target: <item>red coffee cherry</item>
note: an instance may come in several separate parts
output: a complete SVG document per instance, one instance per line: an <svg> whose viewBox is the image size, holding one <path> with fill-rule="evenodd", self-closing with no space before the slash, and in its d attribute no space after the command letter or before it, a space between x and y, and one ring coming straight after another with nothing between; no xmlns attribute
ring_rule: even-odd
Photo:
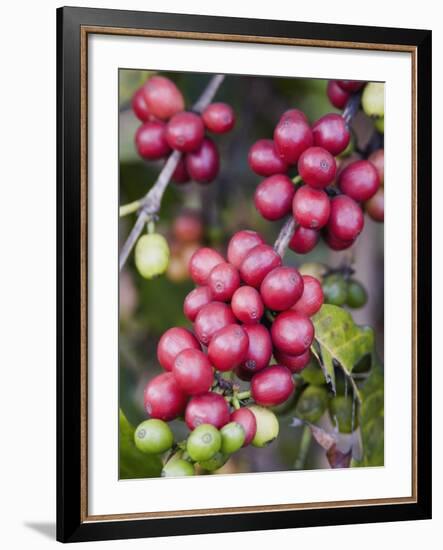
<svg viewBox="0 0 443 550"><path fill-rule="evenodd" d="M224 258L216 251L210 248L204 247L196 251L191 258L189 264L189 273L194 282L199 285L205 285L211 271L217 265L225 262Z"/></svg>
<svg viewBox="0 0 443 550"><path fill-rule="evenodd" d="M313 126L312 129L315 145L322 147L335 156L339 154L346 149L350 140L350 133L343 118L337 114L327 114L319 119Z"/></svg>
<svg viewBox="0 0 443 550"><path fill-rule="evenodd" d="M187 295L184 301L183 311L185 315L191 322L195 321L197 315L201 308L211 302L212 302L212 295L211 291L208 286L202 286L194 289Z"/></svg>
<svg viewBox="0 0 443 550"><path fill-rule="evenodd" d="M298 172L304 182L309 185L318 189L322 189L332 183L336 174L336 163L334 157L326 150L321 147L310 147L303 152L298 161Z"/></svg>
<svg viewBox="0 0 443 550"><path fill-rule="evenodd" d="M331 206L330 214L327 228L329 233L341 241L353 241L362 231L364 224L364 219L362 211L359 205L351 198L345 195L341 195L333 198L330 202Z"/></svg>
<svg viewBox="0 0 443 550"><path fill-rule="evenodd" d="M211 388L214 378L212 366L207 356L201 351L194 349L187 349L178 354L174 362L172 372L181 389L188 395L194 395L206 392Z"/></svg>
<svg viewBox="0 0 443 550"><path fill-rule="evenodd" d="M131 106L133 111L135 115L141 122L145 122L153 118L149 110L144 96L144 91L142 87L135 91L131 101Z"/></svg>
<svg viewBox="0 0 443 550"><path fill-rule="evenodd" d="M292 116L287 116L279 121L274 131L274 141L277 152L284 161L289 164L296 164L302 152L313 145L313 134L309 124L300 117Z"/></svg>
<svg viewBox="0 0 443 550"><path fill-rule="evenodd" d="M214 300L223 301L229 301L234 293L240 286L240 276L238 270L230 263L225 262L217 265L213 268L207 280L207 283L212 293Z"/></svg>
<svg viewBox="0 0 443 550"><path fill-rule="evenodd" d="M167 120L177 113L184 110L184 100L182 94L173 82L167 78L160 76L151 76L143 87L144 97L149 110L152 115L163 120Z"/></svg>
<svg viewBox="0 0 443 550"><path fill-rule="evenodd" d="M356 201L360 202L370 199L376 192L380 186L380 180L376 169L372 163L366 160L360 160L349 165L341 172L338 183L340 189L344 193Z"/></svg>
<svg viewBox="0 0 443 550"><path fill-rule="evenodd" d="M145 159L150 160L156 160L164 157L170 153L170 148L166 139L166 127L164 123L158 120L159 121L148 121L141 125L137 130L135 136L135 143L138 154Z"/></svg>
<svg viewBox="0 0 443 550"><path fill-rule="evenodd" d="M287 367L292 373L297 373L303 370L309 363L311 357L311 353L309 349L303 353L299 355L289 355L284 353L277 349L274 352L275 359L278 363Z"/></svg>
<svg viewBox="0 0 443 550"><path fill-rule="evenodd" d="M201 346L193 334L187 329L180 327L173 327L164 332L159 341L157 347L157 358L161 366L167 371L171 371L176 357L180 352L186 349L192 349L201 350Z"/></svg>
<svg viewBox="0 0 443 550"><path fill-rule="evenodd" d="M291 355L299 355L305 352L311 346L314 336L314 328L310 319L306 316L294 311L290 310L279 314L276 318L271 328L271 336L274 344L281 352Z"/></svg>
<svg viewBox="0 0 443 550"><path fill-rule="evenodd" d="M243 323L248 325L258 323L263 315L264 311L264 305L259 292L254 288L250 286L242 286L233 293L231 303L231 307L236 318Z"/></svg>
<svg viewBox="0 0 443 550"><path fill-rule="evenodd" d="M251 396L256 403L263 406L275 406L281 404L289 398L294 390L294 383L289 369L281 365L272 365L255 374L251 382Z"/></svg>
<svg viewBox="0 0 443 550"><path fill-rule="evenodd" d="M231 106L225 103L220 102L211 104L202 112L202 118L205 125L208 130L215 133L220 134L231 131L235 124L235 114Z"/></svg>
<svg viewBox="0 0 443 550"><path fill-rule="evenodd" d="M243 328L247 333L249 340L248 350L244 361L241 367L244 373L254 373L260 371L268 365L272 355L272 344L271 337L268 330L261 324L256 324L254 325L243 325Z"/></svg>
<svg viewBox="0 0 443 550"><path fill-rule="evenodd" d="M365 83L364 81L346 80L336 80L337 84L345 91L349 93L354 93L361 89Z"/></svg>
<svg viewBox="0 0 443 550"><path fill-rule="evenodd" d="M378 190L374 196L365 203L365 209L368 215L375 221L380 222L384 222L384 190L381 186Z"/></svg>
<svg viewBox="0 0 443 550"><path fill-rule="evenodd" d="M295 230L293 235L288 245L290 249L299 254L305 254L309 252L314 249L317 244L319 239L319 235L318 231L300 226L298 226Z"/></svg>
<svg viewBox="0 0 443 550"><path fill-rule="evenodd" d="M191 212L184 212L178 215L174 220L172 226L172 231L174 238L181 242L193 242L201 240L203 233L203 225L199 215L190 211Z"/></svg>
<svg viewBox="0 0 443 550"><path fill-rule="evenodd" d="M240 268L241 264L248 253L257 245L264 244L264 240L257 232L249 230L244 230L236 233L232 236L228 244L227 257L228 261L237 268Z"/></svg>
<svg viewBox="0 0 443 550"><path fill-rule="evenodd" d="M282 262L281 257L271 246L264 244L255 247L247 254L240 267L240 275L244 282L250 286L258 288L267 274L273 269L280 266Z"/></svg>
<svg viewBox="0 0 443 550"><path fill-rule="evenodd" d="M173 181L177 184L184 184L189 182L190 181L190 177L188 172L186 166L185 158L183 156L179 161L175 170L172 176Z"/></svg>
<svg viewBox="0 0 443 550"><path fill-rule="evenodd" d="M295 108L292 108L287 110L280 116L279 122L285 119L290 118L295 118L307 123L309 122L307 117L305 113L304 112L300 110Z"/></svg>
<svg viewBox="0 0 443 550"><path fill-rule="evenodd" d="M254 202L257 209L264 218L272 221L280 219L287 215L291 210L292 201L295 191L294 186L290 178L282 174L278 174L269 177L261 182L256 189L254 197Z"/></svg>
<svg viewBox="0 0 443 550"><path fill-rule="evenodd" d="M232 324L223 328L214 334L209 344L208 351L208 355L209 359L216 369L224 372L231 370L242 363L245 359L249 344L249 337L243 328L237 324Z"/></svg>
<svg viewBox="0 0 443 550"><path fill-rule="evenodd" d="M358 160L362 160L362 156L358 153L354 151L350 155L343 158L338 158L336 161L337 164L336 181L339 179L341 174L346 167Z"/></svg>
<svg viewBox="0 0 443 550"><path fill-rule="evenodd" d="M303 293L299 299L291 309L309 317L315 314L320 309L323 304L324 299L322 287L319 281L314 277L307 275L303 275Z"/></svg>
<svg viewBox="0 0 443 550"><path fill-rule="evenodd" d="M328 195L322 190L314 189L308 185L304 185L296 191L293 201L293 215L296 221L303 227L317 230L325 226L328 221L330 214L330 201Z"/></svg>
<svg viewBox="0 0 443 550"><path fill-rule="evenodd" d="M255 372L246 370L242 364L234 369L235 374L240 380L250 382Z"/></svg>
<svg viewBox="0 0 443 550"><path fill-rule="evenodd" d="M208 392L191 398L186 408L185 417L185 422L191 431L201 424L210 424L219 429L230 421L230 414L228 405L225 399L219 394Z"/></svg>
<svg viewBox="0 0 443 550"><path fill-rule="evenodd" d="M329 80L327 88L327 94L330 101L332 105L338 109L343 109L350 97L350 93L346 91L339 85L338 81L334 80Z"/></svg>
<svg viewBox="0 0 443 550"><path fill-rule="evenodd" d="M166 138L168 143L171 148L183 152L192 152L199 148L203 141L204 137L204 126L200 116L191 112L180 112L171 118L166 127ZM187 166L188 172L189 170L189 166Z"/></svg>
<svg viewBox="0 0 443 550"><path fill-rule="evenodd" d="M330 232L326 231L324 235L324 239L327 245L333 250L337 251L341 251L349 248L354 244L355 240L348 240L344 241L339 239Z"/></svg>
<svg viewBox="0 0 443 550"><path fill-rule="evenodd" d="M369 155L368 160L373 164L377 171L379 178L381 186L384 184L384 149L378 149Z"/></svg>
<svg viewBox="0 0 443 550"><path fill-rule="evenodd" d="M194 324L194 329L197 337L203 344L208 345L216 332L228 325L236 323L236 320L230 307L224 303L220 302L211 302L201 308L196 317Z"/></svg>
<svg viewBox="0 0 443 550"><path fill-rule="evenodd" d="M208 138L205 138L198 149L186 155L186 169L193 180L199 183L209 183L215 179L219 172L220 162L218 150L213 141Z"/></svg>
<svg viewBox="0 0 443 550"><path fill-rule="evenodd" d="M170 372L166 372L154 377L146 386L144 392L144 407L146 411L151 417L167 421L172 420L182 414L185 408L186 402L186 396L176 381L174 375Z"/></svg>
<svg viewBox="0 0 443 550"><path fill-rule="evenodd" d="M247 407L242 407L231 413L230 420L239 423L243 428L245 432L245 440L243 444L243 448L250 444L254 437L256 433L257 428L257 424L255 416Z"/></svg>
<svg viewBox="0 0 443 550"><path fill-rule="evenodd" d="M274 269L266 275L260 287L260 293L266 307L274 311L282 311L288 309L296 303L302 295L303 291L303 279L297 269L290 267L282 266Z"/></svg>
<svg viewBox="0 0 443 550"><path fill-rule="evenodd" d="M276 174L283 174L287 171L288 167L287 163L279 156L275 147L274 141L269 139L260 139L249 148L248 161L250 167L256 174L267 177Z"/></svg>

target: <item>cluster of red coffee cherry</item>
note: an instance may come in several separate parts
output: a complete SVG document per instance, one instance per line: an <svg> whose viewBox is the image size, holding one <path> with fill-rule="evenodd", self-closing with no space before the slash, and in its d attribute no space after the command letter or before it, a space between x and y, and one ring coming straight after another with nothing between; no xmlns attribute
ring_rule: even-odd
<svg viewBox="0 0 443 550"><path fill-rule="evenodd" d="M213 140L205 135L207 131L217 134L229 132L235 126L235 115L233 110L227 103L213 103L206 107L201 114L185 110L185 102L182 93L170 79L162 76L152 76L135 93L132 100L133 112L142 123L135 134L135 145L140 156L147 160L155 160L165 158L174 150L184 153L172 177L175 182L181 184L192 180L202 184L208 183L214 180L218 174L220 161L217 147Z"/></svg>
<svg viewBox="0 0 443 550"><path fill-rule="evenodd" d="M333 106L339 109L344 109L352 94L358 92L363 88L362 101L362 106L365 113L373 119L376 130L384 134L384 116L383 85L376 83L366 83L358 81L330 80L327 86L327 94L330 101ZM367 214L376 222L384 222L384 149L381 148L374 151L369 155L368 159L374 166L378 173L380 181L380 186L376 193L364 203L364 208ZM345 159L341 161L337 176L342 169L350 163ZM355 154L357 158L360 156Z"/></svg>
<svg viewBox="0 0 443 550"><path fill-rule="evenodd" d="M309 363L311 346L314 336L314 327L310 317L319 310L323 302L322 286L313 276L302 276L296 268L283 266L281 256L255 231L244 230L235 234L230 240L227 251L227 260L218 252L209 248L200 248L192 257L189 264L189 272L197 287L188 294L184 301L184 313L193 325L193 331L180 327L171 328L162 335L157 348L158 361L166 371L147 383L144 394L144 407L150 418L168 422L182 415L191 432L186 445L186 457L205 468L215 464L206 462L222 451L222 456L215 463L220 464L233 452L250 443L260 448L268 444L278 435L278 420L269 408L280 404L289 399L295 388L293 373L298 373ZM212 454L200 454L194 447L205 436L208 441L219 440L219 444L211 447ZM250 389L241 391L234 377L250 383ZM215 435L214 429L220 432L220 438ZM144 424L143 440L147 432ZM270 364L273 355L276 363Z"/></svg>
<svg viewBox="0 0 443 550"><path fill-rule="evenodd" d="M259 175L267 177L257 187L254 198L255 206L265 219L275 221L292 213L297 225L289 247L297 253L304 254L314 249L321 235L332 250L342 250L351 246L363 229L364 223L362 205L373 198L380 186L380 176L375 166L368 160L359 160L349 164L337 174L336 156L342 153L348 147L351 135L345 120L341 115L333 113L323 116L311 126L303 112L297 109L290 109L283 114L274 130L273 139L260 139L250 149L248 159L251 169ZM295 164L299 174L293 181L287 174Z"/></svg>

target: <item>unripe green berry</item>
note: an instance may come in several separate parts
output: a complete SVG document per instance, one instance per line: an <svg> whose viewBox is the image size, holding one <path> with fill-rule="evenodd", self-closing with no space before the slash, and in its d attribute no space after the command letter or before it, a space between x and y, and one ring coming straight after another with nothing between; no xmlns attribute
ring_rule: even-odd
<svg viewBox="0 0 443 550"><path fill-rule="evenodd" d="M365 87L362 94L362 106L364 111L368 116L375 117L384 117L384 83L369 82Z"/></svg>
<svg viewBox="0 0 443 550"><path fill-rule="evenodd" d="M269 445L277 438L279 431L279 423L275 414L270 410L260 406L254 405L249 407L249 408L256 418L257 428L254 438L251 443L255 447L265 447Z"/></svg>
<svg viewBox="0 0 443 550"><path fill-rule="evenodd" d="M322 386L325 382L324 375L319 365L317 360L312 357L307 367L302 370L300 374L303 379L303 381L311 385Z"/></svg>
<svg viewBox="0 0 443 550"><path fill-rule="evenodd" d="M384 134L384 117L380 118L375 119L374 124L375 127L377 131Z"/></svg>
<svg viewBox="0 0 443 550"><path fill-rule="evenodd" d="M322 282L323 277L328 268L324 264L316 262L307 262L303 264L298 268L301 275L308 275L313 277Z"/></svg>
<svg viewBox="0 0 443 550"><path fill-rule="evenodd" d="M347 285L342 275L338 274L333 274L326 277L323 281L323 285L322 285L324 296L324 302L330 304L338 306L342 306L346 302L347 296Z"/></svg>
<svg viewBox="0 0 443 550"><path fill-rule="evenodd" d="M199 461L199 465L204 469L211 472L217 470L223 466L227 461L229 459L229 455L226 455L221 452L217 452L214 456L209 459L205 461Z"/></svg>
<svg viewBox="0 0 443 550"><path fill-rule="evenodd" d="M221 448L221 452L227 454L232 454L239 450L243 446L245 439L245 431L242 425L236 422L230 422L223 427L220 431L222 439Z"/></svg>
<svg viewBox="0 0 443 550"><path fill-rule="evenodd" d="M220 433L213 425L207 424L202 424L195 428L188 438L186 450L191 458L195 461L199 462L208 460L214 456L221 448L221 437Z"/></svg>
<svg viewBox="0 0 443 550"><path fill-rule="evenodd" d="M328 402L328 394L325 387L313 386L309 385L303 392L297 404L296 411L296 416L308 422L313 423L317 422L321 417L327 408Z"/></svg>
<svg viewBox="0 0 443 550"><path fill-rule="evenodd" d="M333 422L337 422L339 431L342 433L350 433L358 427L357 402L353 403L353 398L350 396L337 396L330 401L329 408L331 419Z"/></svg>
<svg viewBox="0 0 443 550"><path fill-rule="evenodd" d="M180 458L181 459L171 459L163 468L161 475L163 477L176 477L191 476L195 475L195 470L193 465L189 462L185 460Z"/></svg>
<svg viewBox="0 0 443 550"><path fill-rule="evenodd" d="M146 279L150 279L165 272L168 266L170 253L168 244L165 238L159 234L147 234L140 237L135 246L135 264L140 274Z"/></svg>
<svg viewBox="0 0 443 550"><path fill-rule="evenodd" d="M278 417L282 416L293 410L294 406L294 403L296 399L296 394L294 391L291 396L285 401L284 402L274 406L270 407L269 407L277 416Z"/></svg>
<svg viewBox="0 0 443 550"><path fill-rule="evenodd" d="M354 308L361 308L366 304L368 296L366 291L362 284L355 280L351 279L348 283L348 291L347 298L346 302L349 307Z"/></svg>
<svg viewBox="0 0 443 550"><path fill-rule="evenodd" d="M148 419L139 424L134 433L134 441L137 448L141 451L147 454L159 454L166 451L172 447L174 440L173 434L167 423L158 419Z"/></svg>

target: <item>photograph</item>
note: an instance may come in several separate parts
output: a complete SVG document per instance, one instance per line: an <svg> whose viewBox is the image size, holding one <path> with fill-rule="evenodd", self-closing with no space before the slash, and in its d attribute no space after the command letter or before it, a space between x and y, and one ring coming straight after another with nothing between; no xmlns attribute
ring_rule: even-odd
<svg viewBox="0 0 443 550"><path fill-rule="evenodd" d="M305 78L149 70L122 67L118 71L119 205L117 242L107 243L118 248L119 297L118 364L119 372L118 449L119 479L246 474L328 469L384 467L384 326L384 134L385 82Z"/></svg>

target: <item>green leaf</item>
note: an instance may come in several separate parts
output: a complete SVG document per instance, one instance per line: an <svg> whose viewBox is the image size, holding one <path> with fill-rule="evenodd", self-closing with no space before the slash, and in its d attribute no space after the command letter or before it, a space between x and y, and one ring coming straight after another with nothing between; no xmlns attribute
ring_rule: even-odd
<svg viewBox="0 0 443 550"><path fill-rule="evenodd" d="M312 319L315 329L315 342L311 349L319 361L327 381L334 389L335 385L334 367L338 366L342 369L346 376L350 378L354 366L366 356L372 357L374 346L374 335L371 328L356 325L350 313L338 306L325 304Z"/></svg>
<svg viewBox="0 0 443 550"><path fill-rule="evenodd" d="M311 348L312 353L317 359L322 371L327 384L331 387L334 394L336 393L335 374L333 358L327 348L322 348L320 344L316 338Z"/></svg>
<svg viewBox="0 0 443 550"><path fill-rule="evenodd" d="M363 459L355 464L357 466L382 466L384 463L384 382L383 369L380 363L376 363L369 377L364 384L361 391L363 401L361 409L361 428L363 447Z"/></svg>
<svg viewBox="0 0 443 550"><path fill-rule="evenodd" d="M159 477L162 469L162 462L159 456L155 455L147 455L139 451L135 446L133 438L135 429L128 421L123 413L120 409L119 416L119 479L126 479Z"/></svg>

